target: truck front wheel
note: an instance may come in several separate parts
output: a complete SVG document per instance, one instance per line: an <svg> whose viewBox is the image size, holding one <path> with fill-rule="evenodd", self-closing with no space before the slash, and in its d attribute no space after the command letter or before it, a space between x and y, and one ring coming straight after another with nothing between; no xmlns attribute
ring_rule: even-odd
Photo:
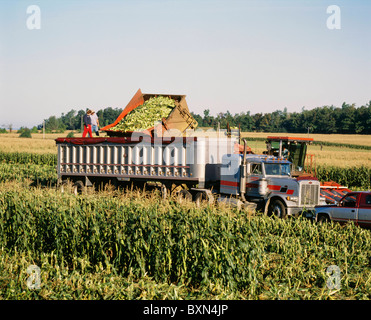
<svg viewBox="0 0 371 320"><path fill-rule="evenodd" d="M287 214L287 211L285 205L280 200L276 199L277 200L273 200L269 205L268 210L268 214L269 216L273 216L273 215L279 218L286 218Z"/></svg>
<svg viewBox="0 0 371 320"><path fill-rule="evenodd" d="M329 223L331 221L328 215L326 214L319 214L318 219L318 223L321 224Z"/></svg>

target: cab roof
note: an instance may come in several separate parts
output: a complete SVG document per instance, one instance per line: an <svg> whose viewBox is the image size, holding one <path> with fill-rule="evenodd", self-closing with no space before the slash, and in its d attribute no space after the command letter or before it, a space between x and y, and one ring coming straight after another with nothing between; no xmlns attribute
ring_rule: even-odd
<svg viewBox="0 0 371 320"><path fill-rule="evenodd" d="M313 138L299 137L280 136L269 136L268 135L267 140L279 141L280 140L285 141L289 141L291 142L296 141L309 142L313 141Z"/></svg>
<svg viewBox="0 0 371 320"><path fill-rule="evenodd" d="M247 154L246 156L246 160L250 162L255 162L274 163L279 163L290 164L291 162L286 159L272 156L261 155L251 154Z"/></svg>

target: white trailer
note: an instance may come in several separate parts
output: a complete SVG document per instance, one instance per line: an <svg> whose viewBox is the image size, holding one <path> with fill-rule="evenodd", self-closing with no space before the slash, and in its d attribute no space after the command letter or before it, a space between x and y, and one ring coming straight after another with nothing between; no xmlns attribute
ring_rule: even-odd
<svg viewBox="0 0 371 320"><path fill-rule="evenodd" d="M154 138L144 135L136 137L78 138L56 138L58 149L58 182L62 183L67 180L71 180L74 184L77 191L81 191L84 186L91 186L109 182L115 186L132 184L142 186L147 183L154 183L160 186L165 195L172 186L182 186L179 194L184 198L192 199L196 201L205 200L213 202L215 198L219 201L233 205L242 206L252 209L259 207L268 213L283 217L300 213L304 209L308 211L313 210L316 205L320 204L319 182L312 178L292 178L291 173L291 163L285 159L262 155L246 154L246 142L244 155L235 152L238 148L237 139L233 137L225 138L191 137L168 137Z"/></svg>
<svg viewBox="0 0 371 320"><path fill-rule="evenodd" d="M236 141L234 138L172 137L152 138L144 135L136 137L79 138L60 138L56 139L58 150L58 161L57 165L58 181L60 183L68 179L75 183L76 187L87 186L103 182L110 182L115 185L130 182L138 184L151 181L159 182L165 186L172 184L179 185L183 184L190 188L199 188L203 189L208 185L214 184L218 181L222 156L229 153L233 153Z"/></svg>

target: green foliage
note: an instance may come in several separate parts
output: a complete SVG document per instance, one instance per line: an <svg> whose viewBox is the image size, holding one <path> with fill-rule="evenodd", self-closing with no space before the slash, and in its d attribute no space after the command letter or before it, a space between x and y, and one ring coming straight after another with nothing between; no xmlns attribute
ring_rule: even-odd
<svg viewBox="0 0 371 320"><path fill-rule="evenodd" d="M38 130L36 126L35 126L31 129L31 133L38 133Z"/></svg>
<svg viewBox="0 0 371 320"><path fill-rule="evenodd" d="M216 116L212 116L209 109L205 110L203 116L191 113L197 121L200 127L214 127L215 130L219 122L221 128L227 128L227 122L230 126L237 127L240 123L242 131L284 132L299 133L303 133L307 132L309 126L311 133L367 134L371 134L371 101L363 106L356 108L354 104L351 105L344 103L340 109L333 106L324 106L315 108L311 110L307 110L303 107L302 111L289 113L286 108L283 111L277 110L271 113L257 113L251 116L248 110L246 113L241 112L233 115L228 112L220 113Z"/></svg>
<svg viewBox="0 0 371 320"><path fill-rule="evenodd" d="M57 156L54 154L37 154L22 152L7 153L0 151L0 182L11 181L24 181L25 179L29 179L34 183L48 186L56 184L57 178L56 166L57 164Z"/></svg>
<svg viewBox="0 0 371 320"><path fill-rule="evenodd" d="M21 132L19 136L21 138L32 138L31 131L31 130L27 128L24 128L21 130L18 131Z"/></svg>
<svg viewBox="0 0 371 320"><path fill-rule="evenodd" d="M371 146L361 145L354 144L340 143L335 142L319 141L313 141L312 144L315 145L331 146L338 147L343 147L345 148L356 149L371 150Z"/></svg>
<svg viewBox="0 0 371 320"><path fill-rule="evenodd" d="M0 295L8 299L21 297L26 299L87 298L93 299L112 298L179 298L188 299L192 297L216 298L273 299L371 299L371 293L369 254L371 250L371 235L369 231L356 227L352 224L342 227L338 225L316 225L302 218L285 220L275 219L259 215L251 217L242 212L211 207L182 206L177 203L143 194L130 193L125 196L113 197L103 193L76 197L70 194L60 194L53 190L0 188L0 246L1 250L0 271ZM42 267L41 290L28 290L25 284L27 277L25 270L30 263ZM341 270L341 290L333 292L326 288L326 267L336 264Z"/></svg>
<svg viewBox="0 0 371 320"><path fill-rule="evenodd" d="M55 131L57 131L60 127L60 120L55 117L57 116L50 116L45 122L45 127L46 131L50 132Z"/></svg>
<svg viewBox="0 0 371 320"><path fill-rule="evenodd" d="M28 130L30 130L26 127L20 127L17 131L17 133L21 133L20 134Z"/></svg>
<svg viewBox="0 0 371 320"><path fill-rule="evenodd" d="M349 188L359 188L367 190L371 188L371 168L365 167L367 166L355 167L343 168L331 166L317 166L317 178L321 181L331 181L331 180L348 187Z"/></svg>
<svg viewBox="0 0 371 320"><path fill-rule="evenodd" d="M151 98L143 103L143 105L139 106L126 115L112 130L117 131L124 131L122 132L131 131L141 131L153 127L156 122L168 117L172 110L175 106L175 101L168 97L159 96Z"/></svg>
<svg viewBox="0 0 371 320"><path fill-rule="evenodd" d="M352 224L341 226L336 224L318 225L302 218L282 220L270 218L260 214L253 216L231 209L209 206L182 205L173 200L165 201L153 194L131 191L113 193L103 192L86 194L78 196L68 193L60 193L56 188L44 188L56 184L56 154L0 153L0 296L6 299L363 299L371 299L370 265L371 233ZM334 180L347 185L360 183L365 186L370 183L370 169L364 167L344 169L320 167L318 173L324 180ZM341 270L341 291L331 291L326 286L326 267L336 264ZM26 287L27 274L26 269L31 263L41 267L41 290L31 290ZM42 186L37 188L29 186L28 179Z"/></svg>
<svg viewBox="0 0 371 320"><path fill-rule="evenodd" d="M310 133L318 133L361 134L371 134L371 101L357 108L354 104L343 103L342 107L328 106L323 106L308 110L303 107L301 112L288 112L286 108L269 113L258 113L251 115L248 108L242 108L242 112L232 115L229 111L225 112L221 112L215 116L210 114L210 109L205 109L202 115L191 112L191 114L198 123L199 127L212 127L216 129L219 122L222 129L227 129L227 122L232 127L237 127L240 125L242 131L286 132L297 133L303 133L307 132L310 126ZM76 130L81 128L81 117L85 114L85 110L81 110L77 111L73 109L66 114L62 113L60 119L53 116L46 121L49 132L63 128L69 130ZM111 124L116 120L122 111L121 107L114 109L109 107L97 111L101 127ZM198 105L190 108L192 110L200 109Z"/></svg>
<svg viewBox="0 0 371 320"><path fill-rule="evenodd" d="M71 138L74 137L74 132L72 131L67 134L67 138Z"/></svg>
<svg viewBox="0 0 371 320"><path fill-rule="evenodd" d="M30 179L32 183L37 185L52 186L56 184L57 180L57 174L54 166L50 166L31 164L21 164L15 165L3 163L0 163L0 182L11 181L17 181L22 182L26 180L26 179Z"/></svg>
<svg viewBox="0 0 371 320"><path fill-rule="evenodd" d="M46 121L46 132L51 132L55 131L64 133L64 130L81 130L81 124L82 118L86 111L86 110L81 109L77 111L73 109L66 113L62 113L60 117L53 116L49 117ZM122 108L114 108L116 109L110 107L97 111L101 127L113 123L117 118L122 111ZM42 127L42 123L38 126L40 130Z"/></svg>
<svg viewBox="0 0 371 320"><path fill-rule="evenodd" d="M54 170L57 163L57 155L55 154L39 154L23 152L4 152L0 151L0 163L5 162L9 164L32 164L41 165L54 166Z"/></svg>

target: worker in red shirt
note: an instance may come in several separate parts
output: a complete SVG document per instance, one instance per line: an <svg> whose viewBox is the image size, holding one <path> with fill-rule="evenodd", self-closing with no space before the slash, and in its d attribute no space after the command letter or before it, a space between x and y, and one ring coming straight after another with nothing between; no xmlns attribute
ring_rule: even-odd
<svg viewBox="0 0 371 320"><path fill-rule="evenodd" d="M83 118L84 125L84 129L82 137L86 137L87 133L89 133L89 137L93 137L92 133L91 120L90 116L92 112L90 109L86 112L86 113Z"/></svg>

